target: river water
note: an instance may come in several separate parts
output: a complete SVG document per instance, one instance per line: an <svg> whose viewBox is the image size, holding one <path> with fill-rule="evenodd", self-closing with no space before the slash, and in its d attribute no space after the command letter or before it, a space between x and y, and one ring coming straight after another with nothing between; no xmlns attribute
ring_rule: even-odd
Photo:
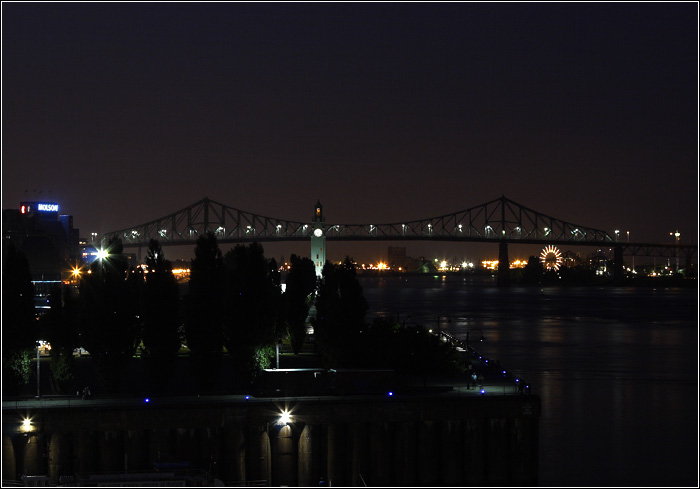
<svg viewBox="0 0 700 489"><path fill-rule="evenodd" d="M498 288L492 278L430 275L417 277L364 277L360 279L370 310L367 317L389 316L435 328L440 317L440 327L463 339L469 329L471 345L532 385L533 392L542 398L539 438L539 481L541 486L698 486L698 289L635 287L522 287ZM476 343L483 333L484 342Z"/></svg>

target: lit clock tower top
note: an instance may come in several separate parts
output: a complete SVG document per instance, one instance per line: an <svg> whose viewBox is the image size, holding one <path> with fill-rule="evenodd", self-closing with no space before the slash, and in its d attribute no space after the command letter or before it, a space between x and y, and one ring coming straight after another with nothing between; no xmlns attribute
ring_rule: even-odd
<svg viewBox="0 0 700 489"><path fill-rule="evenodd" d="M313 222L324 222L323 214L322 213L322 206L319 199L316 204L315 207Z"/></svg>

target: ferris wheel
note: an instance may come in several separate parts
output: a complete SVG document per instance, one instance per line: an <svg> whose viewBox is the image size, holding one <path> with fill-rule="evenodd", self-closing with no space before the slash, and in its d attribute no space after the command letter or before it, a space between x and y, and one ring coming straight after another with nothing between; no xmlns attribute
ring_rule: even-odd
<svg viewBox="0 0 700 489"><path fill-rule="evenodd" d="M552 269L558 271L561 266L563 261L561 252L558 248L552 245L549 245L543 249L540 255L540 261L547 271Z"/></svg>

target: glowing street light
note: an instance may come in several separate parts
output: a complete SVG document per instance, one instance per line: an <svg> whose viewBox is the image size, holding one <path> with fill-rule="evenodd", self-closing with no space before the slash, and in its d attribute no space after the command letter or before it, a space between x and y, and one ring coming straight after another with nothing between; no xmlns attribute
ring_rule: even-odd
<svg viewBox="0 0 700 489"><path fill-rule="evenodd" d="M284 410L280 415L278 419L277 424L282 425L288 425L291 421L291 414L288 410Z"/></svg>
<svg viewBox="0 0 700 489"><path fill-rule="evenodd" d="M105 249L101 249L97 251L97 258L101 260L105 259L107 258L109 254L107 250Z"/></svg>
<svg viewBox="0 0 700 489"><path fill-rule="evenodd" d="M669 233L670 236L675 236L676 240L676 245L680 244L679 243L679 240L680 234L678 230L677 229L675 233Z"/></svg>
<svg viewBox="0 0 700 489"><path fill-rule="evenodd" d="M670 236L675 236L675 243L677 247L679 243L680 234L678 230L676 230L675 233L669 233ZM676 273L680 272L679 271L679 262L678 251L676 248Z"/></svg>

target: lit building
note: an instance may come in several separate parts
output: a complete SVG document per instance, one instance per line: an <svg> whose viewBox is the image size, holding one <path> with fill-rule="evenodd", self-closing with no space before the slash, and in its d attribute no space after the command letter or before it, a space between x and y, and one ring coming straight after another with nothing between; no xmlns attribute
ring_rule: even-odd
<svg viewBox="0 0 700 489"><path fill-rule="evenodd" d="M59 215L59 204L52 202L25 201L20 203L19 209L3 209L3 238L5 243L10 242L27 257L35 289L35 301L38 308L46 307L46 297L54 284L60 284L64 277L68 276L72 267L80 261L79 242L79 230L73 228L73 215Z"/></svg>

